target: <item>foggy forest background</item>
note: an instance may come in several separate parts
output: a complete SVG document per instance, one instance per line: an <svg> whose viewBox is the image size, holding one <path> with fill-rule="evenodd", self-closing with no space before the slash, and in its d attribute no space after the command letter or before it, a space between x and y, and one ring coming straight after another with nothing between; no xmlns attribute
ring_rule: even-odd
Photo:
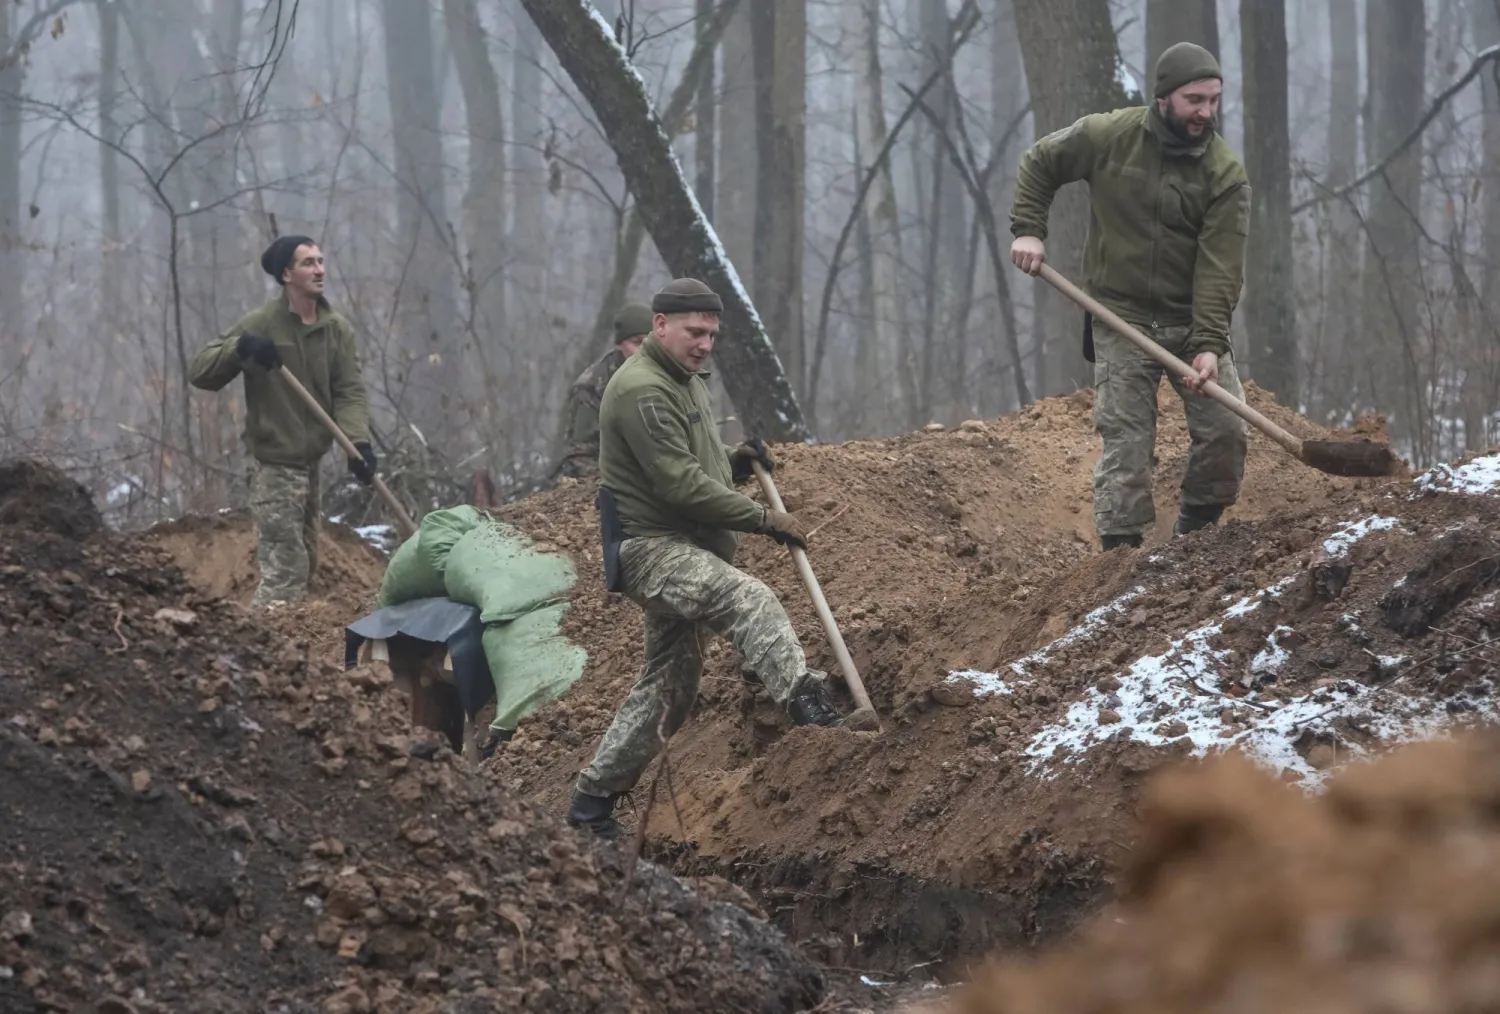
<svg viewBox="0 0 1500 1014"><path fill-rule="evenodd" d="M802 412L785 430L833 442L1000 414L1092 383L1080 350L1080 312L1005 264L1013 172L1027 143L1083 114L1138 103L1159 50L1183 38L1209 45L1226 70L1221 130L1246 162L1255 192L1249 269L1234 329L1240 370L1318 422L1347 426L1363 413L1383 413L1401 453L1420 466L1496 442L1500 415L1500 0L598 0L596 6L642 77L693 191L753 298ZM473 470L486 468L512 496L544 479L559 448L561 407L571 380L609 345L609 320L622 298L645 298L671 275L638 216L601 122L520 0L0 0L0 455L39 454L71 470L97 491L117 524L243 502L240 395L189 390L184 368L194 352L275 291L257 259L276 231L316 236L330 261L329 299L356 324L383 462L412 499L459 499ZM1087 220L1082 192L1055 207L1048 254L1071 273ZM736 432L735 407L720 391L726 434Z"/></svg>

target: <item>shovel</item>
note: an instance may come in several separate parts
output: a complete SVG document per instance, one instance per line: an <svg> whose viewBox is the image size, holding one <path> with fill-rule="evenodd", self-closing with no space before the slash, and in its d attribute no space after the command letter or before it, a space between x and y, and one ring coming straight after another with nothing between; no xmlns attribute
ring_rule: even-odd
<svg viewBox="0 0 1500 1014"><path fill-rule="evenodd" d="M805 550L796 546L788 546L794 563L809 594L857 709L845 717L844 726L852 730L881 730L880 722L842 637L841 633L814 574ZM759 462L752 461L752 468L763 492L772 508L778 511L786 510L771 476Z"/></svg>
<svg viewBox="0 0 1500 1014"><path fill-rule="evenodd" d="M353 443L307 389L283 367L279 366L274 370L306 405L334 437L335 441L350 459L358 459L362 456ZM397 521L403 539L408 538L417 531L417 526L403 506L378 475L372 475L372 486L390 509Z"/></svg>
<svg viewBox="0 0 1500 1014"><path fill-rule="evenodd" d="M1325 473L1342 476L1387 476L1397 472L1398 461L1386 444L1369 441L1332 441L1302 440L1222 388L1215 381L1207 381L1201 386L1201 391L1264 433L1303 463ZM1038 273L1047 282L1116 332L1126 337L1171 372L1183 379L1197 381L1197 372L1063 277L1049 265L1043 262Z"/></svg>

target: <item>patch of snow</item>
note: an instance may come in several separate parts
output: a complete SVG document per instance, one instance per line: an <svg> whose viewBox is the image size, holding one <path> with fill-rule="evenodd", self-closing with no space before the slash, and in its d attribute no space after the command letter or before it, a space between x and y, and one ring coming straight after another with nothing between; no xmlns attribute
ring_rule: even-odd
<svg viewBox="0 0 1500 1014"><path fill-rule="evenodd" d="M1279 638L1294 633L1293 629L1283 625L1275 628L1267 638L1267 647L1263 649L1251 660L1251 673L1256 676L1271 676L1279 674L1282 667L1290 658L1289 652L1279 643Z"/></svg>
<svg viewBox="0 0 1500 1014"><path fill-rule="evenodd" d="M873 988L885 988L894 985L894 983L878 981L866 975L861 974L860 980L865 986Z"/></svg>
<svg viewBox="0 0 1500 1014"><path fill-rule="evenodd" d="M1261 602L1267 598L1278 598L1294 582L1295 578L1289 577L1283 579L1268 587L1259 590L1252 595L1243 597L1228 608L1224 614L1225 618L1231 619L1245 616L1259 608Z"/></svg>
<svg viewBox="0 0 1500 1014"><path fill-rule="evenodd" d="M945 679L946 683L970 682L974 687L973 693L977 697L986 697L1000 695L1009 695L1014 693L1008 684L995 674L971 670L952 671Z"/></svg>
<svg viewBox="0 0 1500 1014"><path fill-rule="evenodd" d="M1395 528L1399 523L1398 519L1375 515L1368 518L1347 524L1324 541L1323 548L1330 558L1342 558L1354 544L1373 532Z"/></svg>
<svg viewBox="0 0 1500 1014"><path fill-rule="evenodd" d="M1478 457L1458 467L1445 464L1438 465L1417 477L1415 484L1420 492L1441 492L1479 495L1495 493L1500 489L1500 454L1491 454Z"/></svg>
<svg viewBox="0 0 1500 1014"><path fill-rule="evenodd" d="M129 498L134 488L130 481L122 481L107 492L105 496L106 504L112 506L117 504Z"/></svg>
<svg viewBox="0 0 1500 1014"><path fill-rule="evenodd" d="M391 525L377 524L378 525L358 526L354 530L365 542L383 551L389 551L397 540L395 530Z"/></svg>
<svg viewBox="0 0 1500 1014"><path fill-rule="evenodd" d="M1030 670L1046 663L1054 652L1097 635L1109 621L1123 612L1124 608L1146 591L1143 587L1137 586L1089 613L1076 625L1051 643L1011 663L1010 668L1016 675L1024 677L1030 675Z"/></svg>

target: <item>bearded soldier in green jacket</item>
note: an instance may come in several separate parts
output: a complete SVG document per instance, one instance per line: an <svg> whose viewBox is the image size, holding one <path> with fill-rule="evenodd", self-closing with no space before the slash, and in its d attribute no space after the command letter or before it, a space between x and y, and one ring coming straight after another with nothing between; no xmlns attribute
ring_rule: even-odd
<svg viewBox="0 0 1500 1014"><path fill-rule="evenodd" d="M1089 184L1092 214L1083 266L1084 286L1095 298L1195 368L1196 381L1171 380L1184 401L1191 446L1174 532L1179 535L1214 524L1239 495L1246 452L1246 431L1239 418L1206 397L1188 395L1212 379L1238 398L1244 396L1231 353L1229 324L1241 290L1251 193L1242 163L1214 128L1223 79L1216 58L1202 47L1182 42L1163 52L1155 71L1154 103L1086 117L1038 141L1023 156L1011 214L1013 262L1034 275L1043 261L1048 210L1059 187L1081 179ZM1124 337L1085 320L1085 353L1095 365L1095 421L1104 449L1094 477L1094 518L1104 549L1140 545L1156 518L1151 487L1158 385L1165 370Z"/></svg>
<svg viewBox="0 0 1500 1014"><path fill-rule="evenodd" d="M369 484L378 465L370 443L367 397L352 325L324 299L325 261L316 243L306 236L283 236L274 241L261 256L262 268L283 287L281 295L246 316L196 355L189 370L192 385L215 392L243 374L246 406L245 443L251 458L251 510L257 526L260 581L253 603L260 605L301 600L316 566L321 513L318 464L332 444L332 435L276 373L284 368L311 392L362 454L348 463L358 481Z"/></svg>
<svg viewBox="0 0 1500 1014"><path fill-rule="evenodd" d="M614 347L582 373L574 382L569 392L567 444L557 470L558 475L579 478L597 476L599 451L599 408L608 382L625 361L635 354L653 326L653 315L649 307L640 303L626 303L613 319Z"/></svg>
<svg viewBox="0 0 1500 1014"><path fill-rule="evenodd" d="M806 546L802 528L796 516L767 508L733 488L753 475L753 463L775 467L765 444L756 438L730 450L720 443L703 370L718 331L722 300L701 281L678 278L653 297L653 332L608 383L600 409L600 505L607 589L625 593L645 611L645 656L642 676L622 704L591 762L579 777L567 820L607 838L620 834L612 813L616 798L631 789L659 749L662 735L671 736L682 724L696 698L703 665L701 638L710 632L730 640L770 694L798 724L834 725L842 721L828 697L823 674L807 668L803 647L773 590L732 565L740 533L761 533L785 544Z"/></svg>

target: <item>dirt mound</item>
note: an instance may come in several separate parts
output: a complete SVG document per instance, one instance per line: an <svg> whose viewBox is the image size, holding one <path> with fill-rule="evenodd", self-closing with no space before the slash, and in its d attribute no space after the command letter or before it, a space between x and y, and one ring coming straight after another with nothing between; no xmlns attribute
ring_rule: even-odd
<svg viewBox="0 0 1500 1014"><path fill-rule="evenodd" d="M1098 554L1091 511L1092 470L1098 455L1090 391L1040 402L1016 416L886 440L777 448L780 493L814 530L811 558L887 730L878 737L789 728L779 710L742 680L738 656L714 642L695 716L673 743L678 808L653 817L658 854L683 870L721 872L759 894L780 923L830 963L892 972L916 964L1046 939L1067 930L1109 898L1115 865L1133 831L1133 784L1140 775L1127 766L1062 770L1048 781L1031 772L1025 749L1074 689L1078 674L1048 674L1023 692L980 698L945 681L952 670L997 671L1060 636L1133 583L1148 554ZM580 570L580 593L568 620L569 633L590 648L590 668L565 701L524 724L498 775L549 806L562 807L571 782L637 674L640 656L639 610L602 590L591 486L569 483L506 507L507 519L572 552ZM1232 530L1265 518L1325 509L1375 486L1312 472L1266 441L1253 437L1244 498L1229 514ZM818 668L837 670L787 555L765 539L748 537L740 563L776 588ZM1177 397L1164 388L1158 450L1156 543L1168 538L1188 442ZM1326 436L1251 387L1251 400L1280 423L1305 436Z"/></svg>
<svg viewBox="0 0 1500 1014"><path fill-rule="evenodd" d="M620 853L595 846L424 738L407 735L405 708L380 670L344 671L265 627L264 618L190 585L166 553L142 540L100 534L88 540L0 529L0 991L0 1009L135 1012L185 1010L305 1012L803 1010L819 1002L821 976L778 932L733 905L704 899L656 867L645 865L627 882Z"/></svg>
<svg viewBox="0 0 1500 1014"><path fill-rule="evenodd" d="M29 459L11 459L0 463L0 524L52 531L71 538L84 538L102 529L103 520L91 496L83 486L49 464Z"/></svg>
<svg viewBox="0 0 1500 1014"><path fill-rule="evenodd" d="M147 539L170 554L174 561L200 589L213 596L248 604L259 580L256 559L257 538L253 522L247 510L235 510L211 516L190 516L156 525L145 533ZM371 606L384 572L386 559L353 529L344 525L325 522L319 543L319 566L311 581L310 593L314 598L335 600L355 611Z"/></svg>
<svg viewBox="0 0 1500 1014"><path fill-rule="evenodd" d="M1012 962L981 976L960 1007L970 1014L1061 1014L1101 1010L1163 1014L1211 1010L1298 1011L1488 1011L1500 1008L1500 980L1494 960L1500 932L1500 737L1410 746L1372 765L1353 767L1330 782L1326 795L1310 799L1237 758L1162 777L1145 797L1142 837L1126 873L1124 902L1070 944L1036 961Z"/></svg>

